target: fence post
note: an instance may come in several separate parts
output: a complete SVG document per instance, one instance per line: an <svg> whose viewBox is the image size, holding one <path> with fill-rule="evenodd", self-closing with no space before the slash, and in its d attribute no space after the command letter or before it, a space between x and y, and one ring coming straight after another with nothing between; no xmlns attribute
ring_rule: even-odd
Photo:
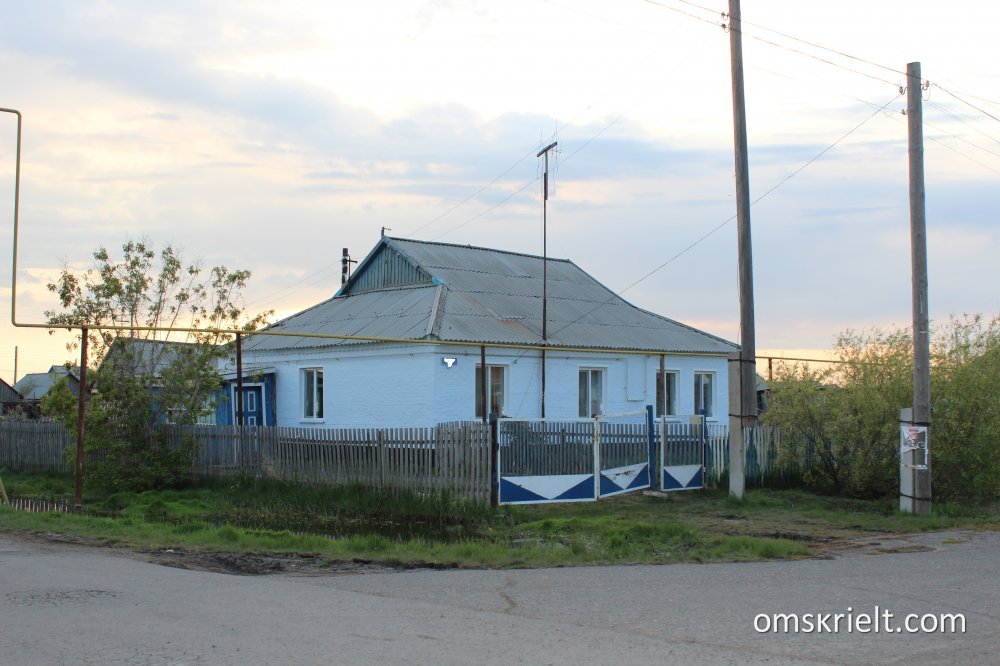
<svg viewBox="0 0 1000 666"><path fill-rule="evenodd" d="M652 405L646 405L647 419L647 431L649 446L649 456L648 471L650 486L653 490L659 490L659 473L656 474L656 480L654 476L655 462L657 459L656 453L657 449L656 434L653 407Z"/></svg>
<svg viewBox="0 0 1000 666"><path fill-rule="evenodd" d="M500 475L499 460L498 421L496 414L491 413L489 417L490 433L490 501L491 507L496 508L499 506L499 473Z"/></svg>
<svg viewBox="0 0 1000 666"><path fill-rule="evenodd" d="M700 427L700 431L702 466L702 480L703 486L707 487L708 481L708 456L709 452L708 433L708 427L703 418Z"/></svg>
<svg viewBox="0 0 1000 666"><path fill-rule="evenodd" d="M386 463L384 445L384 430L378 430L377 433L376 443L377 447L376 448L378 460L379 488L384 489L385 485L385 469Z"/></svg>
<svg viewBox="0 0 1000 666"><path fill-rule="evenodd" d="M601 466L600 455L600 415L593 416L593 461L594 483L594 495L595 501L600 498L600 470Z"/></svg>

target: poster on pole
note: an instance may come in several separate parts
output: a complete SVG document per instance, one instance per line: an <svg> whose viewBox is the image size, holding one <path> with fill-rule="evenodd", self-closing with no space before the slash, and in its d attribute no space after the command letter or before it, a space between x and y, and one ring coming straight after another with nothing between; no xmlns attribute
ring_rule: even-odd
<svg viewBox="0 0 1000 666"><path fill-rule="evenodd" d="M927 469L927 442L928 430L927 426L913 425L906 424L901 426L900 452L902 465L909 468L918 469ZM909 451L913 453L912 463L906 463L906 455Z"/></svg>

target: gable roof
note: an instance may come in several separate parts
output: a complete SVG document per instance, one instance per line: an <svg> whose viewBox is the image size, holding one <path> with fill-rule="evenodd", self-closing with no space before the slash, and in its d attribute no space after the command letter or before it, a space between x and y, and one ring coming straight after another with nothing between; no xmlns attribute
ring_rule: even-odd
<svg viewBox="0 0 1000 666"><path fill-rule="evenodd" d="M51 389L56 382L63 377L67 377L69 381L69 386L74 395L78 395L79 387L79 367L68 368L63 365L52 365L47 373L28 373L15 383L13 388L26 400L33 401L41 400Z"/></svg>
<svg viewBox="0 0 1000 666"><path fill-rule="evenodd" d="M116 359L127 353L125 362L129 364L136 375L148 375L154 377L159 377L164 369L168 367L177 359L182 349L193 347L197 343L136 338L120 336L113 341L107 354L101 364L116 364Z"/></svg>
<svg viewBox="0 0 1000 666"><path fill-rule="evenodd" d="M23 396L4 380L0 377L0 403L6 404L9 403L16 403L23 400Z"/></svg>
<svg viewBox="0 0 1000 666"><path fill-rule="evenodd" d="M333 298L270 326L269 331L310 335L328 334L387 339L426 339L485 344L539 345L542 340L542 307L543 257L478 247L383 237ZM627 303L569 260L548 258L547 321L548 345L553 347L687 353L727 354L739 348L735 344ZM279 336L251 336L243 346L248 350L311 348L360 343L356 340Z"/></svg>

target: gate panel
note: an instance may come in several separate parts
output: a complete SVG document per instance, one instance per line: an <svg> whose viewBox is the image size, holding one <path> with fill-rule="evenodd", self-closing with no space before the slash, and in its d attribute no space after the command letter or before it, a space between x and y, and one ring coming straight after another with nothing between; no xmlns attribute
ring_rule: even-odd
<svg viewBox="0 0 1000 666"><path fill-rule="evenodd" d="M599 435L599 472L600 476L599 497L607 497L651 487L649 440L649 431L646 411L610 416L603 416L598 419Z"/></svg>
<svg viewBox="0 0 1000 666"><path fill-rule="evenodd" d="M594 422L572 422L500 419L498 425L499 503L505 504L583 501L593 501L595 497Z"/></svg>
<svg viewBox="0 0 1000 666"><path fill-rule="evenodd" d="M661 486L664 491L673 491L697 489L703 488L705 484L705 429L701 422L688 424L676 423L668 423L664 420L660 423L661 443Z"/></svg>
<svg viewBox="0 0 1000 666"><path fill-rule="evenodd" d="M499 503L504 504L587 501L651 487L649 428L645 411L584 421L560 421L499 419L498 426Z"/></svg>

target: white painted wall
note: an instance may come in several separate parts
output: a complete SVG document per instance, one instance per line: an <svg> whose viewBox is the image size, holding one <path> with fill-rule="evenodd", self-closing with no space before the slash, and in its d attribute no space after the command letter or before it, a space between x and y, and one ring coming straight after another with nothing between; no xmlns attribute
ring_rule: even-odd
<svg viewBox="0 0 1000 666"><path fill-rule="evenodd" d="M276 410L279 425L301 427L423 427L446 422L475 419L475 369L480 362L480 348L475 346L366 344L315 350L295 350L261 353L244 351L244 367L274 367L276 378ZM578 419L578 379L580 368L601 368L605 373L605 413L612 414L638 411L655 402L659 357L607 353L549 352L547 364L546 417L562 419ZM487 364L505 367L505 417L534 418L540 417L540 357L537 351L487 348ZM666 356L665 368L678 372L678 416L694 413L694 372L714 372L714 415L709 419L725 423L728 412L727 358L721 357ZM302 419L301 368L320 367L324 369L324 418L320 422ZM444 357L457 359L449 368L443 361Z"/></svg>

